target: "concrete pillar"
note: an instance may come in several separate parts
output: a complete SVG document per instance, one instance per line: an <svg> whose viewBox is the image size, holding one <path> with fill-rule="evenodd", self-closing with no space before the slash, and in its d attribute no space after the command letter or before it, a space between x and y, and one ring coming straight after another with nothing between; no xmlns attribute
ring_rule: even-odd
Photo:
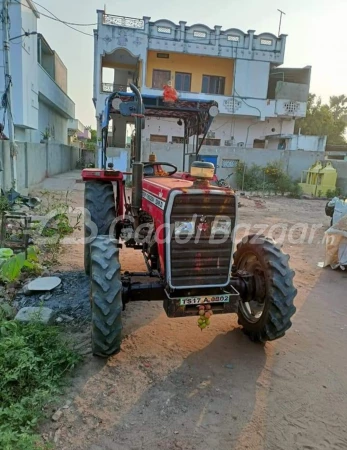
<svg viewBox="0 0 347 450"><path fill-rule="evenodd" d="M145 26L145 34L144 39L147 39L146 46L146 52L144 58L143 56L141 67L142 65L142 77L139 73L139 78L142 78L142 82L141 82L139 87L146 87L146 83L147 63L147 57L148 43L150 36L150 17L144 16L143 18Z"/></svg>
<svg viewBox="0 0 347 450"><path fill-rule="evenodd" d="M94 64L93 95L93 99L97 99L101 89L101 56L99 55L98 48L98 35L97 30L94 30Z"/></svg>
<svg viewBox="0 0 347 450"><path fill-rule="evenodd" d="M98 28L103 25L104 19L104 15L106 14L104 10L97 10L97 14L98 18L97 22L98 24Z"/></svg>
<svg viewBox="0 0 347 450"><path fill-rule="evenodd" d="M128 82L128 70L126 70L114 69L114 85L117 85L116 89L119 89L118 86L127 86Z"/></svg>
<svg viewBox="0 0 347 450"><path fill-rule="evenodd" d="M183 42L185 41L185 31L186 23L188 22L182 21L179 22L180 28L180 41Z"/></svg>
<svg viewBox="0 0 347 450"><path fill-rule="evenodd" d="M216 44L219 48L220 40L220 36L221 28L223 27L219 26L215 26L214 28L215 32L215 46ZM211 44L213 44L212 41Z"/></svg>
<svg viewBox="0 0 347 450"><path fill-rule="evenodd" d="M281 34L279 38L280 38L281 44L281 52L280 50L281 59L283 62L285 53L286 41L287 35L283 34Z"/></svg>
<svg viewBox="0 0 347 450"><path fill-rule="evenodd" d="M115 147L121 148L125 148L126 138L126 125L127 121L126 117L120 116L122 115L117 115L116 120L112 120L112 133L113 131L112 140L112 146Z"/></svg>
<svg viewBox="0 0 347 450"><path fill-rule="evenodd" d="M152 18L145 16L143 17L144 23L144 30L145 34L149 37L150 33L150 19Z"/></svg>
<svg viewBox="0 0 347 450"><path fill-rule="evenodd" d="M248 30L249 40L249 51L252 51L253 49L253 42L255 30Z"/></svg>

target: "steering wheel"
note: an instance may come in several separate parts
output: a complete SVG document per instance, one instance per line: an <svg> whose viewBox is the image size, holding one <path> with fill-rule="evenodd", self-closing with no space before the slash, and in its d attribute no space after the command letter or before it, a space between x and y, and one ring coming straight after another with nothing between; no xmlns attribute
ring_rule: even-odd
<svg viewBox="0 0 347 450"><path fill-rule="evenodd" d="M173 170L169 172L167 172L168 176L172 176L173 175L177 172L178 168L173 164L166 162L144 162L144 167L164 166L168 166L173 168Z"/></svg>

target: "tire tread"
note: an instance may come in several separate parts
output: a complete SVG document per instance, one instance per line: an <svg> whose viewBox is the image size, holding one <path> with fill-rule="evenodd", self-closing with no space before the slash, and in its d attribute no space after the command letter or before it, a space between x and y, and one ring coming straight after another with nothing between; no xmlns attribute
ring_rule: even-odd
<svg viewBox="0 0 347 450"><path fill-rule="evenodd" d="M284 336L286 331L292 326L291 318L296 313L296 308L294 304L294 300L297 294L297 289L294 287L293 280L295 273L289 266L289 255L284 254L276 244L264 236L258 236L252 235L245 238L237 245L237 249L234 255L234 261L237 267L238 260L244 252L252 250L263 258L266 282L268 286L268 306L266 321L259 320L260 325L256 324L252 324L242 315L242 311L239 310L238 318L239 324L243 326L245 333L254 341L266 342L278 339Z"/></svg>
<svg viewBox="0 0 347 450"><path fill-rule="evenodd" d="M116 246L115 241L108 236L98 236L91 244L91 289L92 311L92 344L93 354L102 357L107 357L118 352L121 344L122 322L121 316L123 307L122 296L121 267L119 263L119 250Z"/></svg>

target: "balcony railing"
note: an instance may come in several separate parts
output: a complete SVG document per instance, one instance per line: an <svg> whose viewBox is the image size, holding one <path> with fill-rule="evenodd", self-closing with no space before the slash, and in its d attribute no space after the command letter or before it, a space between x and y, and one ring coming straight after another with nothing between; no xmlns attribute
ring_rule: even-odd
<svg viewBox="0 0 347 450"><path fill-rule="evenodd" d="M131 92L130 86L117 84L107 83L102 83L101 87L101 91L104 93L111 93L116 91L123 92Z"/></svg>
<svg viewBox="0 0 347 450"><path fill-rule="evenodd" d="M105 14L103 17L103 24L106 25L116 26L134 29L144 29L144 21L143 19L139 19L120 16L112 15Z"/></svg>

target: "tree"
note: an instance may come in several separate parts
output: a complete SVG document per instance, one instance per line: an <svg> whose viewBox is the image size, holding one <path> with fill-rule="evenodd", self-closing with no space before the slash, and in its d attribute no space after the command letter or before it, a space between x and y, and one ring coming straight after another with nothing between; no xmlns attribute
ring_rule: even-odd
<svg viewBox="0 0 347 450"><path fill-rule="evenodd" d="M339 96L331 96L329 100L329 104L335 120L341 119L346 117L347 111L347 98L344 94Z"/></svg>
<svg viewBox="0 0 347 450"><path fill-rule="evenodd" d="M305 118L296 120L295 131L297 134L300 128L301 134L310 135L327 135L327 144L340 145L347 143L344 137L344 134L347 124L345 117L347 113L347 106L343 106L347 101L347 97L343 96L331 96L329 104L323 104L321 98L316 96L315 94L309 94L307 105L307 113Z"/></svg>
<svg viewBox="0 0 347 450"><path fill-rule="evenodd" d="M96 146L97 142L97 131L93 129L92 128L91 126L87 126L86 129L90 131L91 135L91 140L90 138L87 142L87 147L94 150Z"/></svg>
<svg viewBox="0 0 347 450"><path fill-rule="evenodd" d="M90 138L89 142L96 143L97 141L97 131L92 129L90 130L91 136L91 140Z"/></svg>

